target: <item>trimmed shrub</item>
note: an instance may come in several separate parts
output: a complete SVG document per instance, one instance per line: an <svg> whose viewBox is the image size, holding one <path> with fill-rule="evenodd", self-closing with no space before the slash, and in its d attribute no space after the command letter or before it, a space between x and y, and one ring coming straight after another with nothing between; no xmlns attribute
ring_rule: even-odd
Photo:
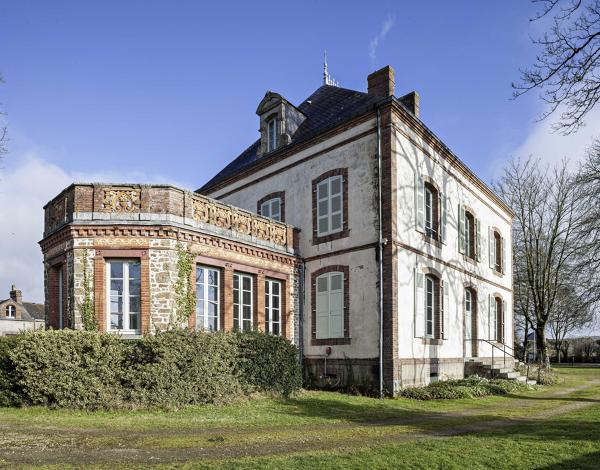
<svg viewBox="0 0 600 470"><path fill-rule="evenodd" d="M419 400L479 398L494 395L504 395L515 392L530 390L534 387L517 381L501 379L489 379L476 376L472 376L466 379L435 382L423 387L412 387L403 389L398 396Z"/></svg>
<svg viewBox="0 0 600 470"><path fill-rule="evenodd" d="M9 354L15 347L20 336L2 336L0 339L0 406L17 406L22 405L22 395L16 383L15 377L14 364L10 358Z"/></svg>
<svg viewBox="0 0 600 470"><path fill-rule="evenodd" d="M123 347L119 338L111 334L83 331L63 330L20 334L15 346L9 354L10 359L14 365L14 380L27 404L90 409L106 408L120 405L122 400L121 376L123 355Z"/></svg>
<svg viewBox="0 0 600 470"><path fill-rule="evenodd" d="M275 392L288 396L301 387L302 383L301 369L298 365L298 348L282 337L254 332L248 333L236 333L235 338L238 350L237 359L234 364L237 373L244 383L260 392Z"/></svg>
<svg viewBox="0 0 600 470"><path fill-rule="evenodd" d="M133 402L149 406L177 407L187 405L210 403L223 404L238 398L242 395L242 388L239 378L235 375L234 364L237 359L237 348L229 333L218 333L192 332L186 330L170 330L135 341L127 354L127 362L124 383L127 399Z"/></svg>
<svg viewBox="0 0 600 470"><path fill-rule="evenodd" d="M93 410L137 406L174 408L205 403L224 404L256 391L289 395L301 387L297 348L283 338L259 333L210 333L185 330L174 330L146 336L138 340L125 340L116 335L91 331L61 330L63 331L29 332L0 340L0 406L37 405Z"/></svg>

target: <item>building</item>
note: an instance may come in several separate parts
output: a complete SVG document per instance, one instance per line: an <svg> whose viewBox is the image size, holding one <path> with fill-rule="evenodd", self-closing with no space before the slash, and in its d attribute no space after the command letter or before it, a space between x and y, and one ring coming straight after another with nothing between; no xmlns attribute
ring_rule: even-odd
<svg viewBox="0 0 600 470"><path fill-rule="evenodd" d="M23 302L21 290L18 290L14 284L9 293L9 299L0 300L0 336L13 335L23 331L44 329L45 325L44 317L45 313L43 304L28 302Z"/></svg>
<svg viewBox="0 0 600 470"><path fill-rule="evenodd" d="M57 320L67 311L79 326L77 302L82 302L83 272L80 259L85 251L99 325L107 328L108 310L122 308L107 297L125 295L109 286L109 264L115 259L141 260L141 279L142 332L146 317L163 327L174 307L173 288L177 241L191 244L199 268L214 271L215 287L221 294L213 308L220 316L219 328L258 328L274 332L267 320L274 317L271 280L279 280L285 293L286 326L280 330L299 345L307 379L318 385L349 382L384 386L389 390L446 378L462 377L469 359L492 357L492 348L512 347L511 211L419 118L419 95L414 92L395 98L393 69L388 66L368 76L368 93L344 89L326 83L296 106L279 94L268 91L257 107L260 137L195 194L168 187L73 185L46 206L46 233L41 245L45 255L48 317L51 327L67 326ZM281 245L256 235L256 223L284 235ZM203 297L207 281L198 284L198 315L204 314L211 301ZM126 279L119 266L116 280ZM248 223L240 223L235 214L242 214Z"/></svg>

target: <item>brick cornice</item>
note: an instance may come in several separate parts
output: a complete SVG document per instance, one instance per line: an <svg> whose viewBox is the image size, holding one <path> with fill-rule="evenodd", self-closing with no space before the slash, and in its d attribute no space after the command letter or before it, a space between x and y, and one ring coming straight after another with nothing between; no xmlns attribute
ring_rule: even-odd
<svg viewBox="0 0 600 470"><path fill-rule="evenodd" d="M89 226L79 225L75 227L69 226L45 239L40 244L44 253L53 247L60 243L79 238L98 238L127 237L180 240L213 247L266 260L273 261L293 267L301 261L293 255L287 255L261 248L205 234L195 232L171 226L123 226L113 225L101 226L97 225ZM94 245L79 248L101 249L114 248L111 244L107 245L94 240ZM119 246L120 249L139 249L140 247L132 243L128 246ZM164 249L159 247L155 248L146 244L145 248L154 249Z"/></svg>

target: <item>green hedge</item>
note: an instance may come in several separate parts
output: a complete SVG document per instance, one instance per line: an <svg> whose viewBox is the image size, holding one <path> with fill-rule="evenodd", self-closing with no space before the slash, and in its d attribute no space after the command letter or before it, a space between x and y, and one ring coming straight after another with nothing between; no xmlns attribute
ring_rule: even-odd
<svg viewBox="0 0 600 470"><path fill-rule="evenodd" d="M285 339L260 333L208 333L185 330L175 330L146 336L138 340L124 340L115 335L88 331L63 330L24 333L17 336L0 338L0 406L37 405L83 409L109 409L127 407L174 407L208 403L223 404L258 391L288 395L301 388L301 378L297 348Z"/></svg>

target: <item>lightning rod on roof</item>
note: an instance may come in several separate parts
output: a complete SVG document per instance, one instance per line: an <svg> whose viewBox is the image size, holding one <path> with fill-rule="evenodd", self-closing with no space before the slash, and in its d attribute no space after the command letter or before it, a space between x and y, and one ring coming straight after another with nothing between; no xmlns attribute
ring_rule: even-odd
<svg viewBox="0 0 600 470"><path fill-rule="evenodd" d="M323 81L324 85L329 85L339 87L339 82L334 79L333 78L329 73L328 70L327 57L327 53L325 50L324 55L324 66Z"/></svg>

